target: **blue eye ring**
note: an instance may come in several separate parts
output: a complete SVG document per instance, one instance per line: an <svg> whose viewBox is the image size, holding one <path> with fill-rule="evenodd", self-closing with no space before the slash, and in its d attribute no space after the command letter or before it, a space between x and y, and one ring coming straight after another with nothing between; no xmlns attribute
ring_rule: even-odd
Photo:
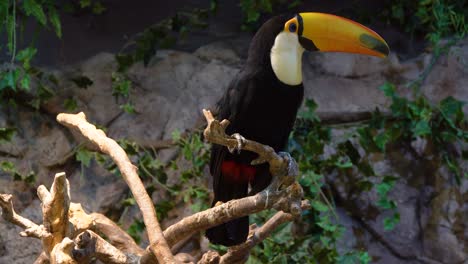
<svg viewBox="0 0 468 264"><path fill-rule="evenodd" d="M296 23L291 23L289 26L289 31L292 32L296 32L297 28L297 27Z"/></svg>

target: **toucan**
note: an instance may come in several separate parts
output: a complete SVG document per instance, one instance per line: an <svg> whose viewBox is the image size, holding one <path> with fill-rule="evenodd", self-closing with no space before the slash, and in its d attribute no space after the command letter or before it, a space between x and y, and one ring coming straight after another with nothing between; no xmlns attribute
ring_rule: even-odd
<svg viewBox="0 0 468 264"><path fill-rule="evenodd" d="M277 152L284 150L295 121L296 115L303 99L304 89L302 75L302 56L304 51L341 52L363 54L385 58L389 52L389 47L383 38L370 29L349 19L329 14L308 12L289 16L282 15L273 17L263 24L251 40L245 65L230 83L225 93L217 105L218 120L228 119L230 123L225 132L232 135L241 143L243 137L271 146ZM211 150L210 171L213 178L214 199L212 207L218 203L241 198L260 192L268 186L272 178L267 164L254 165L250 163L257 157L253 152L231 149L218 145L213 145ZM245 216L208 229L205 234L211 243L229 246L240 244L246 240L249 229L249 218Z"/></svg>

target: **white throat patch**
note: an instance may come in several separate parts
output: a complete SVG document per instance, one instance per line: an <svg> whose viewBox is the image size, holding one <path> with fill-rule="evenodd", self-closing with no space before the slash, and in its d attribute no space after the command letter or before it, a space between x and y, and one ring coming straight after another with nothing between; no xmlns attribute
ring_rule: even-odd
<svg viewBox="0 0 468 264"><path fill-rule="evenodd" d="M299 85L302 81L302 55L304 51L303 47L299 43L297 34L292 33L283 31L276 36L275 42L271 50L270 57L272 67L275 74L278 79L282 82L288 85Z"/></svg>

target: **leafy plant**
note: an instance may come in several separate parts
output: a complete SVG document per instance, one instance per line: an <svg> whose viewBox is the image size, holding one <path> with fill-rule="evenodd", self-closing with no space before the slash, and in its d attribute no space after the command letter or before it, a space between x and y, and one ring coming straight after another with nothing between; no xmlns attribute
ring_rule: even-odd
<svg viewBox="0 0 468 264"><path fill-rule="evenodd" d="M281 7L286 5L288 8L292 8L298 5L303 1L299 0L290 1L278 0L240 0L240 6L244 15L244 19L242 27L243 30L247 30L251 31L255 29L257 25L256 25L260 18L262 14L272 14L274 10L273 6L279 6Z"/></svg>
<svg viewBox="0 0 468 264"><path fill-rule="evenodd" d="M27 174L23 174L19 172L13 163L8 161L4 161L0 163L0 170L4 171L6 173L11 175L14 182L15 181L20 181L24 182L29 185L34 185L36 180L36 176L34 172L32 171L31 171Z"/></svg>

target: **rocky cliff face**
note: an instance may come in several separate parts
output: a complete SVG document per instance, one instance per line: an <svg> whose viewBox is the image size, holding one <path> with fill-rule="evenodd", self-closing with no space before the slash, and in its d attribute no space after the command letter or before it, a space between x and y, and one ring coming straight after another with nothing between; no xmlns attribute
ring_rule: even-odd
<svg viewBox="0 0 468 264"><path fill-rule="evenodd" d="M57 113L64 111L63 102L66 98L75 98L78 110L85 112L90 121L107 128L108 135L116 139L127 138L150 148L169 138L173 130L189 131L201 121L201 108L212 108L243 63L229 42L220 42L204 46L192 53L169 50L159 52L147 68L137 64L130 69L129 75L134 87L130 95L135 105L136 115L123 112L112 95L111 74L117 67L113 54L101 53L77 65L53 72L59 77L60 89L55 97L49 100L38 112L19 105L15 111L4 107L0 113L0 128L12 123L18 130L12 142L0 142L0 160L13 162L21 173L26 174L32 170L37 174L36 186L44 183L49 185L55 172L66 170L71 182L72 200L81 203L86 210L108 212L114 210L128 191L120 179L94 164L89 168L82 167L74 160L73 151L82 140L54 122ZM347 179L340 175L328 175L337 192L338 208L341 223L348 228L341 247L365 247L378 263L465 263L468 259L468 197L468 179L463 179L460 188L451 186L447 169L435 167L429 156L418 156L416 151L394 148L385 157L376 155L369 158L379 175L398 175L400 180L389 195L397 201L401 222L393 231L385 232L382 225L384 214L373 218L366 214L367 205L375 203L376 195L372 193L356 197L345 188ZM339 123L359 120L362 116L378 107L384 112L389 103L378 87L388 80L401 84L416 79L431 61L431 55L423 54L409 61L401 62L394 53L387 60L342 54L310 54L304 58L304 78L306 97L315 99L319 106L318 111L324 122ZM422 86L423 93L432 101L438 101L449 95L468 102L468 39L451 49L447 56L440 58ZM40 251L40 244L36 241L18 236L19 229L0 221L0 263L31 263ZM0 193L14 193L17 210L32 219L40 217L38 202L34 187L22 182L14 182L8 174L0 171ZM70 79L83 75L91 79L94 83L85 89L77 87ZM398 92L411 97L411 90L407 89ZM338 138L344 131L336 129L333 135ZM464 171L468 171L468 164L463 163ZM162 156L170 152L166 150Z"/></svg>

